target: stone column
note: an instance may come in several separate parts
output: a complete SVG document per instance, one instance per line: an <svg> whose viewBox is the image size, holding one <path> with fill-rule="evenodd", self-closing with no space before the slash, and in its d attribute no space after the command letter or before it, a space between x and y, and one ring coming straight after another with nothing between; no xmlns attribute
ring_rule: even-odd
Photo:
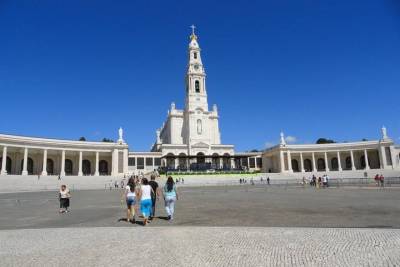
<svg viewBox="0 0 400 267"><path fill-rule="evenodd" d="M93 175L98 176L99 176L99 153L100 152L96 151L95 167L95 174Z"/></svg>
<svg viewBox="0 0 400 267"><path fill-rule="evenodd" d="M236 168L234 158L231 158L230 160L232 170L233 169L235 169Z"/></svg>
<svg viewBox="0 0 400 267"><path fill-rule="evenodd" d="M47 149L44 149L43 154L43 158L42 171L41 175L43 176L47 176Z"/></svg>
<svg viewBox="0 0 400 267"><path fill-rule="evenodd" d="M289 172L293 172L291 158L291 153L288 149L287 154L288 166L288 170Z"/></svg>
<svg viewBox="0 0 400 267"><path fill-rule="evenodd" d="M24 153L23 166L22 173L20 174L24 175L28 175L27 167L28 155L28 148L24 148Z"/></svg>
<svg viewBox="0 0 400 267"><path fill-rule="evenodd" d="M330 171L329 167L328 162L327 152L324 153L325 163L325 171L328 172Z"/></svg>
<svg viewBox="0 0 400 267"><path fill-rule="evenodd" d="M78 176L83 176L82 167L82 151L79 151L79 156L78 171Z"/></svg>
<svg viewBox="0 0 400 267"><path fill-rule="evenodd" d="M342 171L341 162L340 156L340 152L338 150L337 152L338 166L338 171Z"/></svg>
<svg viewBox="0 0 400 267"><path fill-rule="evenodd" d="M300 160L301 172L304 173L305 172L304 165L303 155L301 151L300 153Z"/></svg>
<svg viewBox="0 0 400 267"><path fill-rule="evenodd" d="M61 163L60 176L65 176L65 150L62 150Z"/></svg>
<svg viewBox="0 0 400 267"><path fill-rule="evenodd" d="M364 150L365 164L365 169L368 170L370 169L368 158L367 150L365 148Z"/></svg>
<svg viewBox="0 0 400 267"><path fill-rule="evenodd" d="M316 172L317 171L315 159L315 154L316 153L312 152L312 158L313 168L313 172Z"/></svg>
<svg viewBox="0 0 400 267"><path fill-rule="evenodd" d="M177 156L174 160L174 169L177 169L179 166L179 159Z"/></svg>
<svg viewBox="0 0 400 267"><path fill-rule="evenodd" d="M118 157L119 152L118 149L114 149L112 155L112 174L113 176L117 176L118 174L119 168L118 164L119 160ZM144 163L145 165L145 162Z"/></svg>
<svg viewBox="0 0 400 267"><path fill-rule="evenodd" d="M356 170L355 164L354 163L354 159L353 150L350 150L351 159L352 169L352 170Z"/></svg>
<svg viewBox="0 0 400 267"><path fill-rule="evenodd" d="M392 167L393 169L397 169L396 151L395 150L393 145L391 145L390 148L390 154L392 161Z"/></svg>
<svg viewBox="0 0 400 267"><path fill-rule="evenodd" d="M3 147L2 162L1 175L6 175L7 173L6 165L7 161L7 147L5 146Z"/></svg>
<svg viewBox="0 0 400 267"><path fill-rule="evenodd" d="M124 175L128 174L128 149L124 149L123 152L123 171ZM154 168L154 160L153 162L153 170Z"/></svg>
<svg viewBox="0 0 400 267"><path fill-rule="evenodd" d="M280 152L280 165L281 173L285 172L284 156L282 149Z"/></svg>
<svg viewBox="0 0 400 267"><path fill-rule="evenodd" d="M247 157L247 168L250 169L250 157Z"/></svg>
<svg viewBox="0 0 400 267"><path fill-rule="evenodd" d="M379 151L380 157L381 166L379 166L383 169L387 169L387 161L385 147L383 146L381 146Z"/></svg>

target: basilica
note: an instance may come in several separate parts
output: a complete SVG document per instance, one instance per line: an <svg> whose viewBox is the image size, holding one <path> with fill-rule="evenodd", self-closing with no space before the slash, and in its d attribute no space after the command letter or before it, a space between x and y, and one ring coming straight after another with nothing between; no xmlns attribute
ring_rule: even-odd
<svg viewBox="0 0 400 267"><path fill-rule="evenodd" d="M236 152L234 145L222 143L219 121L219 111L216 104L209 108L206 81L206 74L202 59L201 49L193 26L187 51L188 61L185 80L185 106L181 109L177 108L175 103L171 103L166 120L156 132L154 144L149 152L130 151L123 137L123 130L119 129L117 142L100 142L78 141L20 136L0 134L0 175L13 175L108 176L122 176L159 170L179 172L221 172L226 173L238 171L273 173L288 175L311 173L330 173L334 176L353 177L387 171L400 173L400 149L388 135L385 126L381 130L381 136L375 140L355 142L323 144L287 144L283 133L281 133L280 140L276 145L261 152Z"/></svg>

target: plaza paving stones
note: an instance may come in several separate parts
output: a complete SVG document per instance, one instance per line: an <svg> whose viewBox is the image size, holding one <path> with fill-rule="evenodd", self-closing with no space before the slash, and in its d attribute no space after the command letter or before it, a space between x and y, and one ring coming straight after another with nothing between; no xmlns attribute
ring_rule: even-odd
<svg viewBox="0 0 400 267"><path fill-rule="evenodd" d="M331 229L294 228L198 227L109 228L97 227L91 228L32 229L0 231L0 266L400 266L400 230L374 229Z"/></svg>
<svg viewBox="0 0 400 267"><path fill-rule="evenodd" d="M148 226L144 227L139 224L132 224L118 220L125 216L124 205L121 201L121 191L115 190L72 191L72 211L67 214L58 214L57 192L39 192L0 194L0 266L284 266L400 266L400 190L371 188L299 189L270 188L259 186L233 186L229 187L180 188L180 199L177 204L175 220L171 222L164 220L165 213L160 200L157 210L158 217Z"/></svg>

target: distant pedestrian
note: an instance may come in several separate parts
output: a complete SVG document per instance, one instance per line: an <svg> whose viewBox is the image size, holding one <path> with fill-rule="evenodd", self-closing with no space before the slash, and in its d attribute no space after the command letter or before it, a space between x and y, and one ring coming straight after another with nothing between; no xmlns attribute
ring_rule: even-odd
<svg viewBox="0 0 400 267"><path fill-rule="evenodd" d="M380 181L381 188L382 187L384 187L384 178L383 174L381 174L379 179Z"/></svg>
<svg viewBox="0 0 400 267"><path fill-rule="evenodd" d="M114 188L117 189L118 187L118 182L116 180L114 183Z"/></svg>
<svg viewBox="0 0 400 267"><path fill-rule="evenodd" d="M152 190L151 194L152 206L150 217L149 219L152 220L155 216L156 200L160 199L159 198L159 186L157 182L155 180L156 176L153 174L151 175L151 179L149 182L150 187L151 185Z"/></svg>
<svg viewBox="0 0 400 267"><path fill-rule="evenodd" d="M70 201L71 195L69 189L65 186L67 185L62 185L59 192L59 196L60 208L59 212L61 213L66 212L64 213L68 212L68 209L70 205Z"/></svg>
<svg viewBox="0 0 400 267"><path fill-rule="evenodd" d="M379 174L376 174L375 179L374 177L375 182L378 187L380 186L380 178Z"/></svg>
<svg viewBox="0 0 400 267"><path fill-rule="evenodd" d="M322 179L323 187L324 188L328 186L328 180L327 175L323 175Z"/></svg>
<svg viewBox="0 0 400 267"><path fill-rule="evenodd" d="M270 177L268 175L267 180L267 184L270 185Z"/></svg>
<svg viewBox="0 0 400 267"><path fill-rule="evenodd" d="M141 209L141 210L144 220L143 224L146 226L148 222L148 220L151 214L152 204L151 193L152 195L152 189L148 182L147 178L142 178L142 184L140 189Z"/></svg>
<svg viewBox="0 0 400 267"><path fill-rule="evenodd" d="M58 180L61 180L61 175L59 173L58 178Z"/></svg>
<svg viewBox="0 0 400 267"><path fill-rule="evenodd" d="M169 176L163 190L163 192L165 203L165 207L168 218L169 221L173 220L174 216L175 207L175 203L178 199L178 195L177 191L176 186L172 177L170 176Z"/></svg>

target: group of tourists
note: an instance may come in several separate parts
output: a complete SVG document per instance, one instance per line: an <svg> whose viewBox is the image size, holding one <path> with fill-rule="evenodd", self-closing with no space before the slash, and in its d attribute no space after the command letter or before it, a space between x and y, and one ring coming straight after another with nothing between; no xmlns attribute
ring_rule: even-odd
<svg viewBox="0 0 400 267"><path fill-rule="evenodd" d="M139 207L144 220L142 225L146 225L155 218L156 202L160 197L162 195L164 199L165 208L169 221L172 221L174 216L175 204L178 198L178 194L175 183L172 177L170 175L161 191L158 184L155 180L155 175L152 175L150 181L146 178L132 177L128 180L121 202L125 197L127 208L127 216L126 221L134 223L136 222L135 216L138 212Z"/></svg>
<svg viewBox="0 0 400 267"><path fill-rule="evenodd" d="M152 174L149 182L146 177L133 176L129 179L123 191L121 202L126 202L127 208L126 220L129 222L136 223L135 215L139 213L139 208L144 220L142 225L147 225L155 217L156 203L160 198L161 195L164 200L164 204L167 215L167 220L172 221L174 217L175 204L178 199L178 192L173 178L169 176L164 186L161 190L158 184L155 180L156 176ZM65 213L69 212L70 201L71 195L69 190L66 185L62 185L59 191L60 213Z"/></svg>
<svg viewBox="0 0 400 267"><path fill-rule="evenodd" d="M329 179L330 179L328 175L326 174L324 174L321 178L321 176L317 178L314 174L309 180L310 187L311 186L318 188L325 188L329 187ZM305 176L304 178L303 176L303 180L302 182L304 186L307 182Z"/></svg>

